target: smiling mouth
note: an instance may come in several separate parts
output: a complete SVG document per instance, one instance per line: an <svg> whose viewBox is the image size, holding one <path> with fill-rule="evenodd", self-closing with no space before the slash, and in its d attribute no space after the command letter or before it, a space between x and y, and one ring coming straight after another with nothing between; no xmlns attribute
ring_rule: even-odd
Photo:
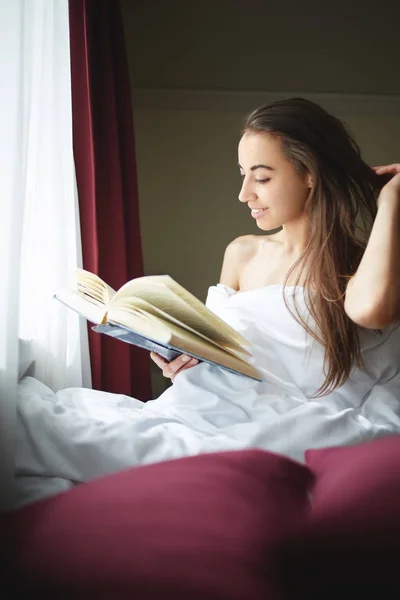
<svg viewBox="0 0 400 600"><path fill-rule="evenodd" d="M251 215L256 218L264 213L267 209L268 208L264 208L262 209L251 209Z"/></svg>

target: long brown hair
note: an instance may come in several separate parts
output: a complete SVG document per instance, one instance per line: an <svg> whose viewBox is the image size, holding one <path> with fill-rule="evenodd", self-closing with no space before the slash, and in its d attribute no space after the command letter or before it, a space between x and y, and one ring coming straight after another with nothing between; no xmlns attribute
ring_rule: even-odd
<svg viewBox="0 0 400 600"><path fill-rule="evenodd" d="M268 134L280 139L284 152L301 174L311 173L313 185L305 207L309 225L309 235L307 247L302 255L290 269L285 279L284 288L294 268L298 272L295 287L302 278L305 289L314 291L306 300L310 312L316 323L318 332L308 326L295 305L296 315L289 307L284 293L284 301L289 311L308 333L325 347L324 372L326 379L313 397L318 397L328 394L343 384L348 378L354 364L361 368L365 368L361 355L358 327L345 313L344 300L346 285L360 263L377 211L377 196L387 179L379 177L362 159L359 147L346 127L342 122L311 101L300 98L291 98L258 108L247 117L243 132Z"/></svg>

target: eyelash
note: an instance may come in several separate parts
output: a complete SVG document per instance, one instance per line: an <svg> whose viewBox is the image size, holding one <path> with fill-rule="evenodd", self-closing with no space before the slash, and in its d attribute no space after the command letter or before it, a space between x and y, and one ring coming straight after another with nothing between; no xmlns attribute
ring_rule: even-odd
<svg viewBox="0 0 400 600"><path fill-rule="evenodd" d="M268 182L269 180L270 182L270 178L266 178L264 179L255 179L256 184L257 183L264 184ZM246 175L242 174L240 176L243 180L245 176Z"/></svg>

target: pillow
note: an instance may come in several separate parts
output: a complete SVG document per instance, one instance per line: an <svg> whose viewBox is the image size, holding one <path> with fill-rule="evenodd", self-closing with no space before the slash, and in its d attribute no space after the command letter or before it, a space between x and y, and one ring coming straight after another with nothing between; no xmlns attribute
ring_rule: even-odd
<svg viewBox="0 0 400 600"><path fill-rule="evenodd" d="M5 551L4 562L9 573L13 573L14 581L25 582L24 592L47 592L49 597L66 598L158 599L163 597L193 599L251 599L270 598L274 587L274 568L269 560L276 541L295 526L309 505L308 492L313 477L307 468L286 458L259 450L245 450L195 456L135 468L82 485L72 490L5 515L0 522Z"/></svg>
<svg viewBox="0 0 400 600"><path fill-rule="evenodd" d="M314 473L316 477L312 495L312 508L309 521L301 526L296 535L290 536L283 545L280 557L283 576L288 588L288 598L355 598L373 595L380 598L389 598L398 585L398 572L400 556L400 436L391 436L385 438L353 446L306 451L306 463Z"/></svg>
<svg viewBox="0 0 400 600"><path fill-rule="evenodd" d="M19 351L18 379L20 379L24 376L32 373L34 366L33 354L32 349L32 340L23 339L19 339L19 344L18 353Z"/></svg>

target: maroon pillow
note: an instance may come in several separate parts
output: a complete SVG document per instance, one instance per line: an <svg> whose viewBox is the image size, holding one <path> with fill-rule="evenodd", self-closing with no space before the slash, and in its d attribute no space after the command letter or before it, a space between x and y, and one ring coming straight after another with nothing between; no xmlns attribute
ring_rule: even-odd
<svg viewBox="0 0 400 600"><path fill-rule="evenodd" d="M273 570L268 558L277 540L296 524L308 506L308 490L313 477L307 468L283 457L259 449L201 455L135 468L85 484L69 491L6 515L2 520L6 567L14 576L14 581L24 581L24 591L47 592L51 598L134 598L138 600L154 598L227 599L244 599L277 598Z"/></svg>
<svg viewBox="0 0 400 600"><path fill-rule="evenodd" d="M392 436L353 446L306 451L306 463L316 475L312 496L312 509L309 521L303 525L297 534L287 539L281 559L284 576L290 590L288 597L327 598L358 598L366 594L381 598L390 598L392 589L398 588L398 571L400 562L400 436Z"/></svg>

